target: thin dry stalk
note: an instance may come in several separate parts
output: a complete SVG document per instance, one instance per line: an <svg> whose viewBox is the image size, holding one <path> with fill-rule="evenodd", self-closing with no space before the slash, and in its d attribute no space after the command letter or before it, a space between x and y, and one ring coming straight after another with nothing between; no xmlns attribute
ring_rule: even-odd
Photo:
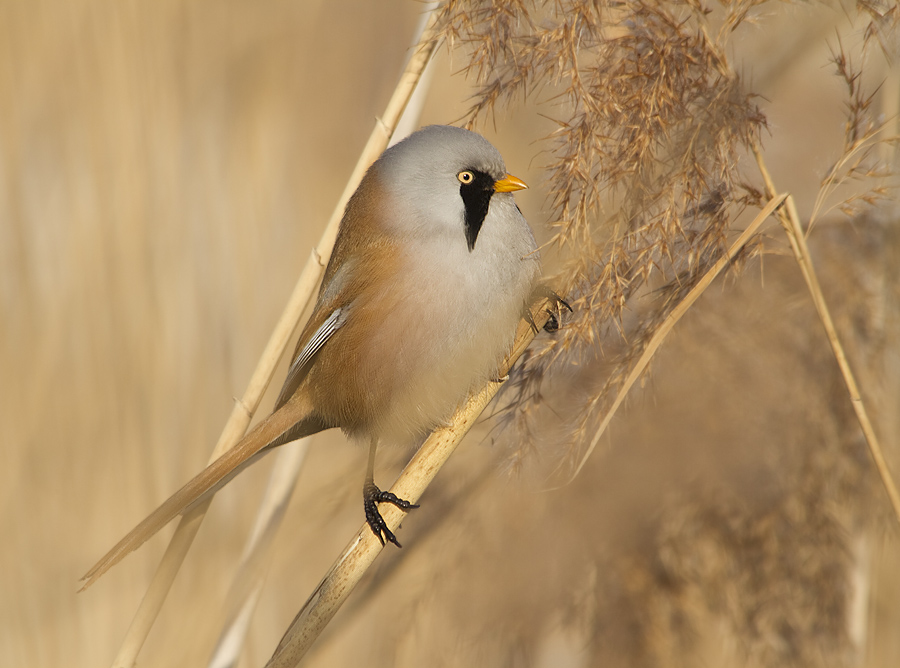
<svg viewBox="0 0 900 668"><path fill-rule="evenodd" d="M843 80L847 90L846 108L847 112L844 134L844 144L839 158L822 180L806 230L807 236L825 209L825 205L831 195L841 186L851 181L871 184L866 190L849 196L835 206L851 217L859 214L862 209L888 197L889 185L885 182L891 171L890 149L898 140L896 133L889 132L896 121L886 114L883 121L877 123L872 117L872 108L877 91L868 93L862 84L862 70L854 66L851 58L845 51L839 40L837 48L832 50L832 60L838 77ZM880 165L875 161L876 148L885 156ZM882 93L883 97L891 97L890 84Z"/></svg>
<svg viewBox="0 0 900 668"><path fill-rule="evenodd" d="M274 539L280 527L287 505L296 485L309 442L304 439L301 453L292 449L280 449L265 496L260 506L252 535L248 539L241 565L234 577L229 597L231 607L225 617L226 621L209 663L211 668L223 668L236 665L261 591L268 571L262 564L269 564L275 545ZM413 132L417 127L429 85L433 69L428 63L399 121L391 139L392 144ZM417 45L428 25L437 2L432 2L421 18L413 45Z"/></svg>
<svg viewBox="0 0 900 668"><path fill-rule="evenodd" d="M330 621L380 553L384 546L374 535L368 525L364 524L350 542L296 616L267 664L267 668L289 668L297 665ZM502 386L502 382L488 382L482 389L470 395L468 401L457 410L448 426L433 432L403 470L391 489L392 493L415 503ZM514 346L505 364L506 371L512 367L550 317L550 309L553 305L549 300L543 299L531 307L532 317L520 322ZM381 511L390 529L396 530L404 516L404 512L392 506L388 506Z"/></svg>
<svg viewBox="0 0 900 668"><path fill-rule="evenodd" d="M885 120L885 134L889 137L900 137L900 65L893 64L890 68L884 83L883 89L881 115ZM882 163L895 170L897 166L897 141L883 142L880 146Z"/></svg>
<svg viewBox="0 0 900 668"><path fill-rule="evenodd" d="M237 400L228 421L210 458L212 462L241 439L259 404L278 362L288 345L293 331L315 289L324 266L319 253L314 250L267 345L242 399ZM133 665L160 611L178 571L199 529L211 502L210 498L183 515L128 630L113 664L113 668L129 668ZM85 582L83 590L103 573L97 573L95 578Z"/></svg>
<svg viewBox="0 0 900 668"><path fill-rule="evenodd" d="M314 291L334 244L340 220L347 202L357 187L369 165L383 152L405 108L438 44L432 19L428 21L382 117L376 121L376 125L338 202L329 222L303 271L256 368L244 396L236 404L210 459L214 460L240 440L259 404L267 386L300 318L314 295ZM113 664L114 668L129 668L134 665L138 654L146 639L208 508L209 501L198 506L182 518L126 635Z"/></svg>
<svg viewBox="0 0 900 668"><path fill-rule="evenodd" d="M884 457L882 449L873 427L848 360L832 319L814 268L804 234L793 199L789 197L785 208L778 212L779 219L786 233L796 260L800 268L836 359L844 382L850 395L851 403L873 459L892 506L896 518L900 523L900 496ZM758 145L753 145L753 151L758 167L765 183L766 192L770 194L775 192L775 188Z"/></svg>
<svg viewBox="0 0 900 668"><path fill-rule="evenodd" d="M642 376L656 352L677 323L712 283L719 274L742 250L753 237L763 222L784 203L788 194L774 195L728 250L706 273L659 325L654 332L636 363L632 367L623 383L618 388L615 398L597 428L587 449L572 474L572 479L579 474L634 383Z"/></svg>
<svg viewBox="0 0 900 668"><path fill-rule="evenodd" d="M237 664L268 570L276 537L308 451L310 439L306 438L297 443L284 446L279 450L264 497L261 503L253 529L245 547L240 566L233 580L228 597L230 604L225 616L226 621L208 665L212 668L227 668Z"/></svg>

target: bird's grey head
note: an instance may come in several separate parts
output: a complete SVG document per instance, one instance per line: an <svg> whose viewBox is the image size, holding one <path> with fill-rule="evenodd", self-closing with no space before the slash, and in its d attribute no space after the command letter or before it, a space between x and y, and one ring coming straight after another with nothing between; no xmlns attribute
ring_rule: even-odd
<svg viewBox="0 0 900 668"><path fill-rule="evenodd" d="M413 235L445 236L451 241L465 241L470 251L474 248L478 235L489 209L492 197L501 195L495 192L494 184L506 177L506 168L500 153L482 136L461 128L450 126L429 126L408 137L386 151L374 166L391 200L392 205L397 207L397 215L391 224L402 227L402 233Z"/></svg>

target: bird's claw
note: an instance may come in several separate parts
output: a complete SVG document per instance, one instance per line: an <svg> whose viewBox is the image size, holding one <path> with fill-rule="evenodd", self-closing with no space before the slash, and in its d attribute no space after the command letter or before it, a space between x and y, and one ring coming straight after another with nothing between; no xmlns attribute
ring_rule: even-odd
<svg viewBox="0 0 900 668"><path fill-rule="evenodd" d="M388 527L377 506L378 503L390 503L405 511L419 507L418 504L413 504L406 500L400 498L388 491L382 491L372 483L368 483L364 489L364 507L367 524L383 545L387 542L394 543L398 548L402 547L394 534Z"/></svg>
<svg viewBox="0 0 900 668"><path fill-rule="evenodd" d="M563 308L567 309L569 312L573 312L572 307L556 293L548 289L548 297L553 303L552 309L548 309L548 313L549 317L547 321L544 325L544 330L549 333L555 333L560 327L562 320L562 312Z"/></svg>

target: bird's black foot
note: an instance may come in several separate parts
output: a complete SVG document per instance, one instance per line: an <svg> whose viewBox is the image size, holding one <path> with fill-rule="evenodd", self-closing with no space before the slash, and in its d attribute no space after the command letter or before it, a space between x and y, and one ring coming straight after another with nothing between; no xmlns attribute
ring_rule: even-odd
<svg viewBox="0 0 900 668"><path fill-rule="evenodd" d="M569 312L573 312L572 307L563 299L557 294L545 287L546 291L545 296L553 302L553 309L548 309L549 317L544 326L544 330L549 333L555 333L560 328L562 320L562 312L563 308L567 309Z"/></svg>
<svg viewBox="0 0 900 668"><path fill-rule="evenodd" d="M562 309L565 308L570 312L574 311L571 306L555 292L546 285L542 283L535 288L530 299L545 298L552 302L551 307L547 309L549 317L544 326L544 330L550 333L554 333L560 328L562 319ZM537 325L529 309L526 308L523 315L529 322L534 333L538 333Z"/></svg>
<svg viewBox="0 0 900 668"><path fill-rule="evenodd" d="M390 503L403 510L409 510L420 506L400 498L390 492L382 491L373 483L367 483L364 487L364 509L367 522L373 532L379 539L384 546L386 542L394 543L398 548L402 546L388 527L377 507L378 503Z"/></svg>

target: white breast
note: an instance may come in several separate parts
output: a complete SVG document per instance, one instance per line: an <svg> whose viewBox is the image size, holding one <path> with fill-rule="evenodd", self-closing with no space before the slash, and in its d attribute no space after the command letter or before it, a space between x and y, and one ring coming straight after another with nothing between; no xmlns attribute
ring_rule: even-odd
<svg viewBox="0 0 900 668"><path fill-rule="evenodd" d="M422 234L408 245L401 263L404 268L391 290L389 300L397 306L373 340L373 349L390 358L380 360L392 367L397 384L392 393L392 404L377 430L384 441L407 441L445 422L472 388L490 378L496 378L501 364L511 348L518 324L541 270L532 233L510 195L500 194L493 196L491 206L473 250L469 251L462 228L432 227L433 234Z"/></svg>

